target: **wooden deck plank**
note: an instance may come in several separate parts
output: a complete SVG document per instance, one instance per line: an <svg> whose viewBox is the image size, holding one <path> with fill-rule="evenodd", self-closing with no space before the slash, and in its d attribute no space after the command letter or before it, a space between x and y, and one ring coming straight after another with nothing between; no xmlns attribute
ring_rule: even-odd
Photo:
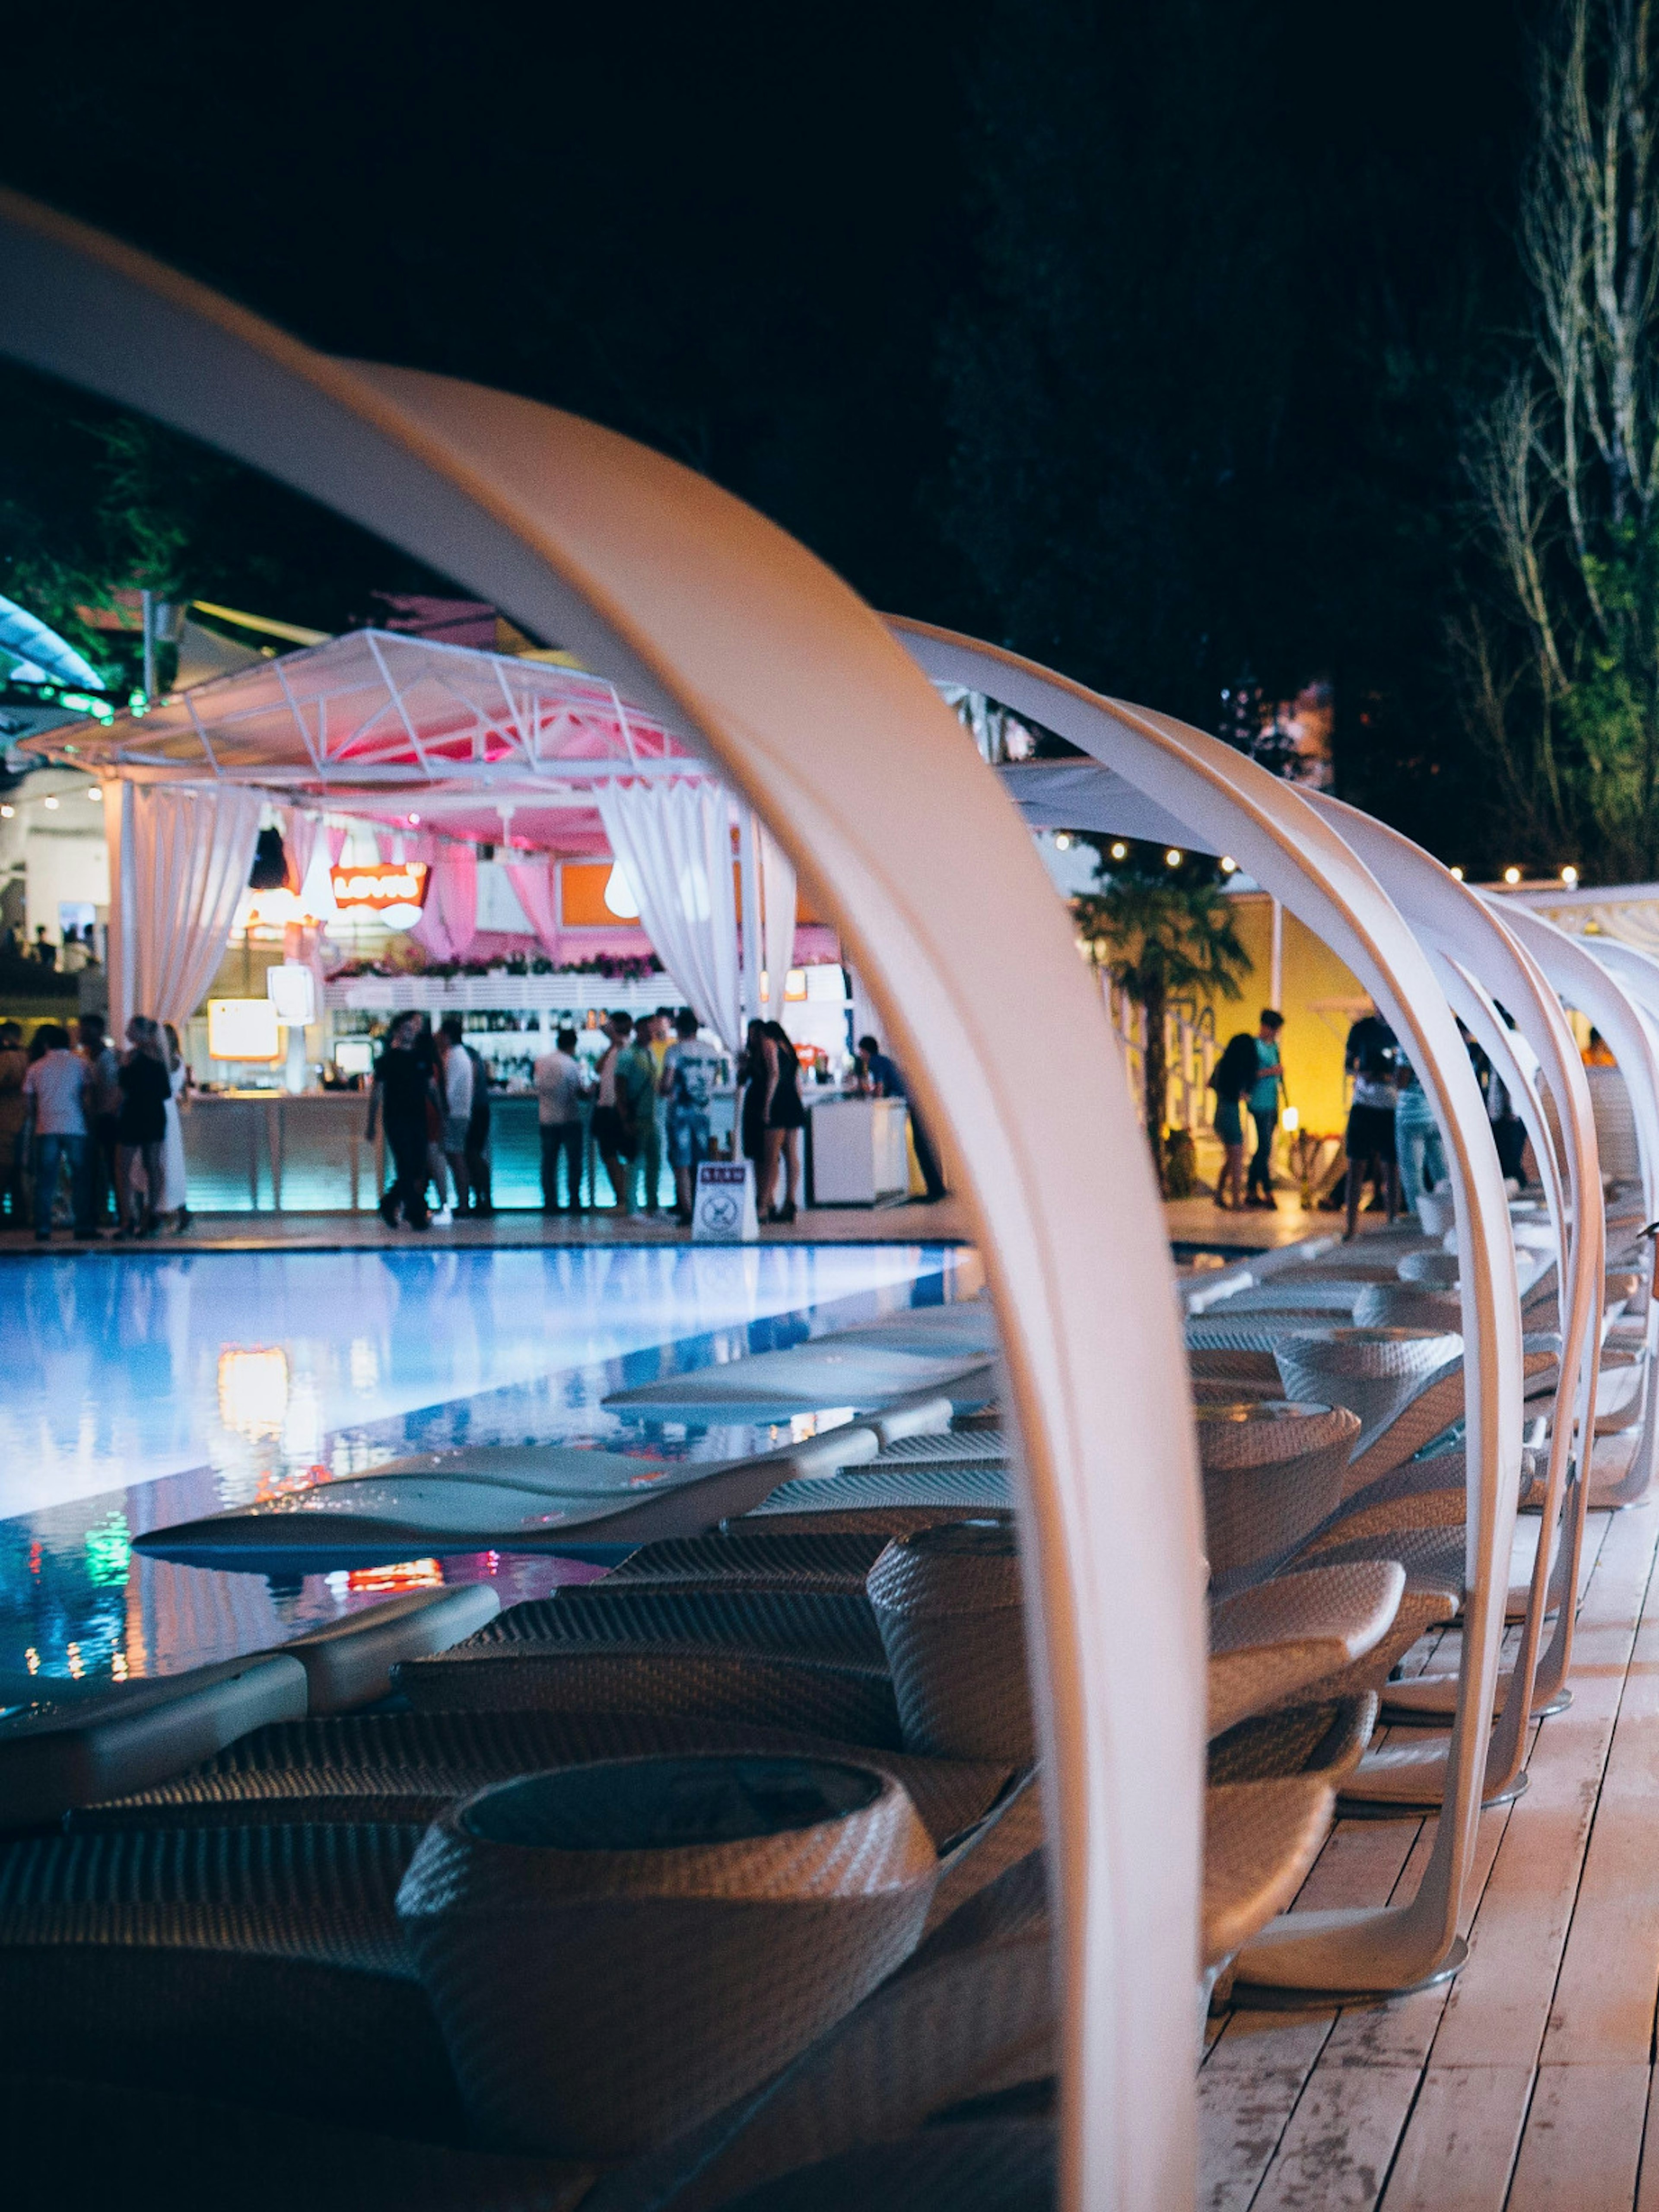
<svg viewBox="0 0 1659 2212"><path fill-rule="evenodd" d="M1380 2005L1345 2008L1318 2059L1319 2065L1413 2065L1421 2069L1428 2061L1455 1984L1443 1984ZM1475 1858L1460 1915L1460 1930L1467 1939L1474 1923L1506 1829L1511 1808L1497 1806L1483 1813L1477 1838ZM1432 1849L1436 1822L1425 1822L1389 1901L1403 1903L1414 1894Z"/></svg>
<svg viewBox="0 0 1659 2212"><path fill-rule="evenodd" d="M1203 2138L1201 2203L1210 2212L1631 2212L1646 2130L1653 2148L1640 2212L1659 2212L1659 2106L1650 2129L1648 2041L1659 1981L1659 1872L1635 1861L1659 1811L1659 1514L1599 1515L1587 1531L1572 1705L1536 1731L1529 1790L1515 1806L1483 1815L1475 1869L1460 1919L1471 1940L1471 1960L1452 1985L1379 2008L1332 2015L1231 2014L1213 2044L1200 2082ZM1409 1897L1433 1846L1434 1823L1343 1821L1334 1831L1296 1903L1298 1911ZM1423 1641L1412 1663L1455 1664L1455 1635ZM1631 1899L1639 1937L1617 1959L1619 1899Z"/></svg>
<svg viewBox="0 0 1659 2212"><path fill-rule="evenodd" d="M1418 2092L1419 2075L1416 2067L1316 2067L1292 2114L1251 2212L1370 2212L1376 2205L1401 2131Z"/></svg>
<svg viewBox="0 0 1659 2212"><path fill-rule="evenodd" d="M1655 2068L1650 2083L1644 2136L1643 2154L1635 2203L1635 2212L1659 2212L1659 2068Z"/></svg>
<svg viewBox="0 0 1659 2212"><path fill-rule="evenodd" d="M1433 2051L1436 2064L1449 2067L1533 2063L1540 2047L1572 1912L1601 1776L1605 1765L1650 1566L1659 1518L1632 1513L1610 1531L1580 1615L1571 1706L1540 1723L1528 1770L1528 1788L1514 1808L1470 1936L1470 1958L1455 1984Z"/></svg>
<svg viewBox="0 0 1659 2212"><path fill-rule="evenodd" d="M1382 2198L1381 2212L1502 2212L1534 2076L1530 2063L1507 2067L1430 2068L1409 2119Z"/></svg>
<svg viewBox="0 0 1659 2212"><path fill-rule="evenodd" d="M1540 2069L1523 2129L1506 2212L1628 2212L1634 2203L1650 2083L1647 2064L1547 2066Z"/></svg>
<svg viewBox="0 0 1659 2212"><path fill-rule="evenodd" d="M1243 2012L1231 2016L1223 2048L1214 2050L1199 2080L1200 2188L1198 2201L1204 2212L1247 2212L1332 2026L1332 2014L1291 2016Z"/></svg>
<svg viewBox="0 0 1659 2212"><path fill-rule="evenodd" d="M1543 2064L1634 2064L1649 2061L1659 1990L1659 1855L1653 1847L1659 1819L1659 1576L1650 1579L1644 1612L1627 1670L1541 2056ZM1629 1519L1659 1522L1650 1508Z"/></svg>

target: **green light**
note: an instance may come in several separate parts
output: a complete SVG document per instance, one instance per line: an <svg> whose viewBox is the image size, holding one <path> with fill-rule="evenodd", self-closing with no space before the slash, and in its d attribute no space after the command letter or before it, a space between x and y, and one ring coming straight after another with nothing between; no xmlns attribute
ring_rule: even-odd
<svg viewBox="0 0 1659 2212"><path fill-rule="evenodd" d="M131 1556L131 1531L123 1514L113 1509L103 1520L88 1529L83 1540L88 1578L94 1587L113 1587L125 1584Z"/></svg>

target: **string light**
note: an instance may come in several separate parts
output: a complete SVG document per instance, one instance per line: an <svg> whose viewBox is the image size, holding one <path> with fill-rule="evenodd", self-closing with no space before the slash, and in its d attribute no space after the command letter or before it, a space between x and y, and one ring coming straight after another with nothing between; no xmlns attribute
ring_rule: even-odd
<svg viewBox="0 0 1659 2212"><path fill-rule="evenodd" d="M1464 870L1460 866L1453 866L1449 872L1451 876L1454 880L1460 882L1464 881Z"/></svg>
<svg viewBox="0 0 1659 2212"><path fill-rule="evenodd" d="M1237 862L1230 855L1222 855L1219 861L1220 871L1224 875L1230 875L1237 871Z"/></svg>
<svg viewBox="0 0 1659 2212"><path fill-rule="evenodd" d="M46 797L44 802L46 808L49 811L56 811L59 805L59 799L54 795Z"/></svg>
<svg viewBox="0 0 1659 2212"><path fill-rule="evenodd" d="M1183 855L1178 848L1171 848L1167 849L1164 856L1167 865L1171 867L1177 867L1182 865Z"/></svg>
<svg viewBox="0 0 1659 2212"><path fill-rule="evenodd" d="M1511 866L1504 870L1503 879L1506 884L1513 885L1520 884L1522 878L1521 872L1518 867Z"/></svg>
<svg viewBox="0 0 1659 2212"><path fill-rule="evenodd" d="M1073 839L1070 834L1063 831L1055 835L1054 842L1057 850L1064 851L1071 849Z"/></svg>
<svg viewBox="0 0 1659 2212"><path fill-rule="evenodd" d="M421 817L418 812L412 812L408 816L408 820L410 826L418 826Z"/></svg>
<svg viewBox="0 0 1659 2212"><path fill-rule="evenodd" d="M9 804L0 805L0 818L10 819L15 816L15 807Z"/></svg>
<svg viewBox="0 0 1659 2212"><path fill-rule="evenodd" d="M1121 861L1127 857L1127 845L1120 840L1112 843L1110 848L1110 855L1114 860Z"/></svg>
<svg viewBox="0 0 1659 2212"><path fill-rule="evenodd" d="M1561 879L1564 884L1569 888L1576 887L1579 879L1579 872L1575 866L1564 866L1560 872Z"/></svg>

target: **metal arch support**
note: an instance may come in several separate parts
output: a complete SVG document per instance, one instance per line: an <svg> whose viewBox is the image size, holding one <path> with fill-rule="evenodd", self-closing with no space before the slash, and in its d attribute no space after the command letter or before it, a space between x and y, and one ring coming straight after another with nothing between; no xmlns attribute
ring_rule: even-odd
<svg viewBox="0 0 1659 2212"><path fill-rule="evenodd" d="M1008 1407L1021 1441L1023 1523L1037 1702L1048 1760L1062 1990L1061 2198L1072 2212L1164 2212L1193 2201L1196 2172L1191 2008L1197 1980L1205 1684L1199 1488L1164 1224L1109 1035L1030 839L965 732L866 607L797 544L705 479L622 438L530 402L410 372L327 361L209 292L96 234L9 195L0 199L0 349L40 368L146 410L304 490L437 567L696 734L723 775L760 811L848 941L929 1110L950 1131L1005 1332ZM1008 1065L998 1008L1018 1000L1050 1038L1053 1079L1034 1096ZM1155 1699L1123 1694L1133 1679L1158 1682ZM1068 1160L1063 1191L1048 1167Z"/></svg>
<svg viewBox="0 0 1659 2212"><path fill-rule="evenodd" d="M1431 963L1370 872L1327 820L1300 793L1221 742L1164 717L1108 700L1029 661L978 641L906 621L890 626L928 674L986 694L1065 736L1183 822L1213 850L1230 852L1250 875L1312 927L1364 981L1402 1039L1445 1131L1462 1243L1471 1261L1462 1277L1472 1532L1477 1553L1468 1602L1457 1707L1448 1753L1446 1799L1429 1864L1410 1903L1368 1911L1302 1914L1278 1922L1240 1954L1240 1979L1311 1990L1372 1990L1413 1986L1440 1968L1457 1942L1457 1911L1474 1852L1486 1761L1521 1462L1522 1376L1519 1302L1507 1204L1474 1073Z"/></svg>

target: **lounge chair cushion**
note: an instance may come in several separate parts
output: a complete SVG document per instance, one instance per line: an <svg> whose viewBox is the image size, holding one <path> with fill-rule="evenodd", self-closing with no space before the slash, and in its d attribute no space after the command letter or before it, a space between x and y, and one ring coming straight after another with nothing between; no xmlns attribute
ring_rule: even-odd
<svg viewBox="0 0 1659 2212"><path fill-rule="evenodd" d="M0 1713L0 1826L19 1828L55 1820L67 1809L149 1786L202 1760L250 1731L270 1723L301 1718L308 1707L309 1678L299 1657L265 1652L178 1674L125 1682L73 1683L29 1676L4 1684L7 1708Z"/></svg>

